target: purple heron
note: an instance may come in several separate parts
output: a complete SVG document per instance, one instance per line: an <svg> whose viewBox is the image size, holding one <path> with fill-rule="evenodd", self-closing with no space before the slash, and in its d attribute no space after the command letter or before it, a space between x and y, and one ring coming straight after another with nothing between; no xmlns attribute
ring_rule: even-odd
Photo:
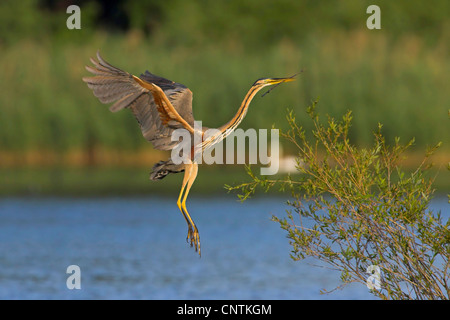
<svg viewBox="0 0 450 320"><path fill-rule="evenodd" d="M97 60L91 58L92 66L86 66L87 70L96 76L92 77L84 77L83 80L103 104L116 102L110 107L110 111L115 112L127 108L131 110L139 124L143 135L152 144L155 149L162 150L172 150L180 142L171 140L171 136L174 130L182 128L188 130L194 141L194 119L192 111L192 93L186 86L155 75L147 71L138 77L114 67L105 61L97 51ZM201 255L199 232L186 207L186 200L192 185L197 176L198 164L193 152L189 161L176 165L171 159L165 161L161 161L154 165L150 176L150 180L159 180L171 173L185 172L180 193L177 202L178 207L185 219L188 226L187 241ZM207 148L222 140L236 128L245 116L251 101L258 91L267 86L294 80L294 76L287 78L263 78L256 81L248 91L235 116L223 126L219 127L216 135L204 140L200 138L201 146L193 146L190 141L192 150L196 147L202 151ZM202 135L209 128L203 127L200 133Z"/></svg>

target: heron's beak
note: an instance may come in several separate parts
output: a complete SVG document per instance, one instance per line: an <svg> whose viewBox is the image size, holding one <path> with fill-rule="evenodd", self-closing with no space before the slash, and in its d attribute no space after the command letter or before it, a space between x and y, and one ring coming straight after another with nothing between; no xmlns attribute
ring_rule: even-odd
<svg viewBox="0 0 450 320"><path fill-rule="evenodd" d="M290 82L295 80L295 74L294 76L287 78L273 78L267 79L268 84L273 85L280 83L286 82Z"/></svg>
<svg viewBox="0 0 450 320"><path fill-rule="evenodd" d="M296 74L292 76L287 78L271 78L263 79L263 81L265 81L261 87L261 88L265 86L271 85L275 85L275 86L271 88L261 96L263 97L272 90L278 86L278 84L282 84L281 83L294 81L297 74Z"/></svg>

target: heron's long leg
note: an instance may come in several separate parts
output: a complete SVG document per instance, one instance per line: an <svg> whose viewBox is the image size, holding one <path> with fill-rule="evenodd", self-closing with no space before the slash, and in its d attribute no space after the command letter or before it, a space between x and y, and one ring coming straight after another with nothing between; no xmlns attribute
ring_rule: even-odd
<svg viewBox="0 0 450 320"><path fill-rule="evenodd" d="M183 216L188 226L188 235L186 240L188 241L192 233L192 225L188 218L181 205L181 199L190 175L192 166L191 164L186 164L185 168L185 172L182 185L177 202L177 205Z"/></svg>
<svg viewBox="0 0 450 320"><path fill-rule="evenodd" d="M198 169L198 165L197 163L193 163L189 165L186 166L190 166L188 179L186 188L181 206L184 211L185 214L193 227L193 233L190 238L191 242L191 246L192 246L194 242L195 248L195 250L199 252L200 256L201 255L200 246L200 242L199 233L197 228L195 224L191 218L187 210L186 205L186 200L193 183L195 180L197 175Z"/></svg>

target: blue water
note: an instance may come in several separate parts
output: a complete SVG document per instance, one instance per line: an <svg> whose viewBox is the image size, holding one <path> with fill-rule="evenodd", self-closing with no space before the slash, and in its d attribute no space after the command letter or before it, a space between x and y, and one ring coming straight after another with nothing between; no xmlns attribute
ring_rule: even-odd
<svg viewBox="0 0 450 320"><path fill-rule="evenodd" d="M325 295L320 294L321 289L331 290L340 284L339 273L326 268L313 266L315 262L311 260L295 262L289 258L290 247L283 231L277 223L270 221L272 214L284 216L287 206L283 206L283 200L276 198L248 200L244 203L237 202L234 197L227 196L222 198L199 198L191 197L188 201L188 207L199 228L201 238L202 258L185 242L187 226L173 198L88 198L84 199L64 198L28 199L24 198L0 199L0 299L373 299L364 284L354 284ZM66 272L68 265L79 265L81 272L81 290L69 290L65 283L69 276ZM449 210L443 198L432 203L436 209Z"/></svg>

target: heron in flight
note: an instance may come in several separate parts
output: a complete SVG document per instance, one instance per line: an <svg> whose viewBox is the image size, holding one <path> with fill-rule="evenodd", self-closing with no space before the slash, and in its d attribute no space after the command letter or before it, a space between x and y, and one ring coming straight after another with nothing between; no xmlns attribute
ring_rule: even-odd
<svg viewBox="0 0 450 320"><path fill-rule="evenodd" d="M197 146L191 145L192 150L200 150L200 154L206 149L221 141L235 129L243 119L254 96L264 87L294 80L294 76L287 78L266 78L258 79L251 87L247 93L236 114L231 120L216 130L214 135L204 138L203 134L208 128L202 126L201 132L194 132L194 119L192 111L192 93L186 86L153 74L147 71L138 77L115 67L106 62L97 51L97 60L91 58L92 66L86 66L87 70L96 76L90 77L84 77L83 80L101 102L105 104L115 102L110 108L113 113L126 108L131 110L139 124L143 135L157 150L171 150L177 146L178 141L172 141L171 136L174 130L183 128L191 134L191 144L195 141L194 134L200 134L202 138ZM166 161L161 161L154 165L150 176L150 180L159 180L171 173L185 172L180 193L177 202L178 207L185 219L188 226L187 240L201 256L199 232L186 207L186 200L192 185L197 176L198 166L198 153L191 152L188 160L180 164L176 164L170 159Z"/></svg>

